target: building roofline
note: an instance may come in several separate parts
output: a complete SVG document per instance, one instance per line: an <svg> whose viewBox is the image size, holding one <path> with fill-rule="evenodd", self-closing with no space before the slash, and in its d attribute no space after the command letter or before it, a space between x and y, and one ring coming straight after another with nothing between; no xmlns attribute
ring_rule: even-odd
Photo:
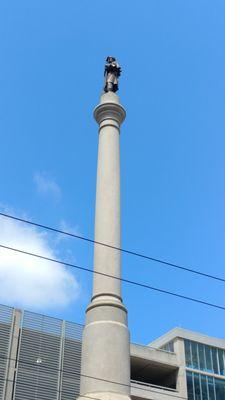
<svg viewBox="0 0 225 400"><path fill-rule="evenodd" d="M202 343L208 345L216 347L225 349L225 339L222 339L208 336L204 334L197 332L177 327L176 327L171 330L167 332L163 335L148 344L148 346L159 347L160 347L177 338L187 339L190 340Z"/></svg>

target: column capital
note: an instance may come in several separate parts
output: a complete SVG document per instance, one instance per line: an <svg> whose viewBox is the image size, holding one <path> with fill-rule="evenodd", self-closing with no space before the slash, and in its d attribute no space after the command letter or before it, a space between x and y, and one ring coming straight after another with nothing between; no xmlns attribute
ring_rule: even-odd
<svg viewBox="0 0 225 400"><path fill-rule="evenodd" d="M112 120L116 121L120 126L124 120L126 116L126 112L124 108L119 104L119 97L114 93L110 92L102 95L100 104L94 109L94 117L98 124L101 124L103 121L108 120Z"/></svg>

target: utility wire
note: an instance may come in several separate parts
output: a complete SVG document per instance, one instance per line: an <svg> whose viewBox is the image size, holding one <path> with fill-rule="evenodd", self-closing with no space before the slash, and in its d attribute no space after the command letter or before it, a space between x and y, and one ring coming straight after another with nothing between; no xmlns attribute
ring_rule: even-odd
<svg viewBox="0 0 225 400"><path fill-rule="evenodd" d="M77 265L59 260L47 257L34 253L29 252L0 244L0 248L2 248L19 253L24 254L48 261L67 266L73 268L85 271L103 276L121 281L125 283L131 284L140 287L144 288L161 293L162 293L190 301L201 304L218 309L225 310L224 306L219 305L202 300L179 294L174 292L154 287L147 284L141 283L123 278L107 274L102 272L96 271L90 268Z"/></svg>
<svg viewBox="0 0 225 400"><path fill-rule="evenodd" d="M94 240L84 236L79 235L52 227L34 222L8 214L0 212L0 216L8 218L25 223L57 233L63 234L64 235L82 240L93 244L97 244L105 247L120 251L124 253L128 254L148 260L156 262L168 267L170 267L181 270L191 273L218 281L225 282L225 278L218 276L210 274L205 273L195 269L183 266L164 260L152 257L141 253L126 249L117 247L106 243Z"/></svg>
<svg viewBox="0 0 225 400"><path fill-rule="evenodd" d="M138 387L136 386L127 384L119 382L109 380L96 377L84 374L81 374L79 370L79 372L75 372L67 371L66 369L58 368L54 368L40 364L36 364L17 359L11 358L13 357L8 357L0 356L0 359L4 359L6 360L15 362L17 367L17 364L27 365L35 367L35 372L40 369L55 371L63 373L65 373L67 377L69 375L74 376L74 375L78 377L83 377L96 380L105 382L136 389ZM187 400L185 397L181 396L174 395L162 392L163 395L164 394L169 396ZM154 392L159 393L161 393L161 392L147 388L142 387L141 390ZM161 387L164 391L165 390L173 392L173 388ZM154 387L157 389L157 385L151 385ZM142 383L141 381L140 384Z"/></svg>
<svg viewBox="0 0 225 400"><path fill-rule="evenodd" d="M26 387L31 387L37 391L38 389L38 384L40 389L46 389L49 391L59 393L63 393L72 395L70 394L76 391L75 390L67 391L69 390L61 389L55 389L49 386L44 385L39 383L40 381L41 380L37 381L36 385L32 384L24 383L19 380L14 380L7 378L0 378L0 381L7 382L9 382L15 385L14 387L13 394L15 391L15 387L20 386L20 385ZM185 400L189 400L186 397L178 396L169 394L162 391L157 391L149 389L148 391L168 396L168 397L177 398ZM86 395L81 394L83 395L78 396L80 397L95 400L103 400L97 397L93 397ZM37 378L40 378L40 376L37 376ZM136 388L140 389L138 387L134 387ZM143 390L142 387L141 390ZM148 389L143 389L146 390Z"/></svg>

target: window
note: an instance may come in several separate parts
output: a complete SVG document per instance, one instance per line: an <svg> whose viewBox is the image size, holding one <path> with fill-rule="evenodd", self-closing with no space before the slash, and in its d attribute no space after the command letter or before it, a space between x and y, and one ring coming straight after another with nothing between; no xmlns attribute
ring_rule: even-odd
<svg viewBox="0 0 225 400"><path fill-rule="evenodd" d="M186 367L220 375L225 376L225 351L221 349L214 347L195 342L195 341L184 340L185 350Z"/></svg>
<svg viewBox="0 0 225 400"><path fill-rule="evenodd" d="M224 375L225 377L224 361L224 354L223 350L219 349L218 350L219 369L219 373L220 375Z"/></svg>
<svg viewBox="0 0 225 400"><path fill-rule="evenodd" d="M188 396L188 400L194 400L193 382L193 374L191 372L187 372L187 388Z"/></svg>
<svg viewBox="0 0 225 400"><path fill-rule="evenodd" d="M194 382L195 396L195 400L201 400L200 382L200 375L198 374L194 374Z"/></svg>
<svg viewBox="0 0 225 400"><path fill-rule="evenodd" d="M211 377L207 377L208 385L209 400L215 400L214 384L214 379Z"/></svg>
<svg viewBox="0 0 225 400"><path fill-rule="evenodd" d="M187 379L187 384L188 400L225 400L225 380L208 376L204 374L199 373L195 373L187 371L186 375Z"/></svg>
<svg viewBox="0 0 225 400"><path fill-rule="evenodd" d="M199 369L198 357L197 344L196 342L191 342L192 358L192 368Z"/></svg>
<svg viewBox="0 0 225 400"><path fill-rule="evenodd" d="M205 351L206 365L206 371L209 372L213 372L212 364L211 353L211 348L208 346L203 346L205 347Z"/></svg>
<svg viewBox="0 0 225 400"><path fill-rule="evenodd" d="M202 396L202 400L208 400L208 394L207 383L206 376L202 374L200 375L201 381L201 388Z"/></svg>
<svg viewBox="0 0 225 400"><path fill-rule="evenodd" d="M213 370L215 374L219 374L218 365L217 353L217 349L216 348L212 348L211 350L212 352L212 356Z"/></svg>
<svg viewBox="0 0 225 400"><path fill-rule="evenodd" d="M191 342L187 340L185 340L185 351L186 365L187 367L191 367L192 369L192 364L191 353L190 348Z"/></svg>
<svg viewBox="0 0 225 400"><path fill-rule="evenodd" d="M224 381L223 381L220 379L215 379L216 398L216 400L224 400L225 398L225 385Z"/></svg>
<svg viewBox="0 0 225 400"><path fill-rule="evenodd" d="M161 349L169 352L174 352L174 343L175 342L171 341L167 343L161 347Z"/></svg>
<svg viewBox="0 0 225 400"><path fill-rule="evenodd" d="M198 346L199 360L199 366L200 370L204 370L202 371L206 370L205 357L204 348L203 344L200 344L199 342Z"/></svg>

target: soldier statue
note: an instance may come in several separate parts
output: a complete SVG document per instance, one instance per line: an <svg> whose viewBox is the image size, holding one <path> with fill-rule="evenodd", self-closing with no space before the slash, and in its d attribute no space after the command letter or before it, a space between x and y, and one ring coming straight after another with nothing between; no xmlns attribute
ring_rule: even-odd
<svg viewBox="0 0 225 400"><path fill-rule="evenodd" d="M121 73L121 68L114 57L109 56L108 58L107 56L106 63L104 72L105 80L104 91L106 92L113 91L111 92L116 92L118 89L118 79Z"/></svg>

